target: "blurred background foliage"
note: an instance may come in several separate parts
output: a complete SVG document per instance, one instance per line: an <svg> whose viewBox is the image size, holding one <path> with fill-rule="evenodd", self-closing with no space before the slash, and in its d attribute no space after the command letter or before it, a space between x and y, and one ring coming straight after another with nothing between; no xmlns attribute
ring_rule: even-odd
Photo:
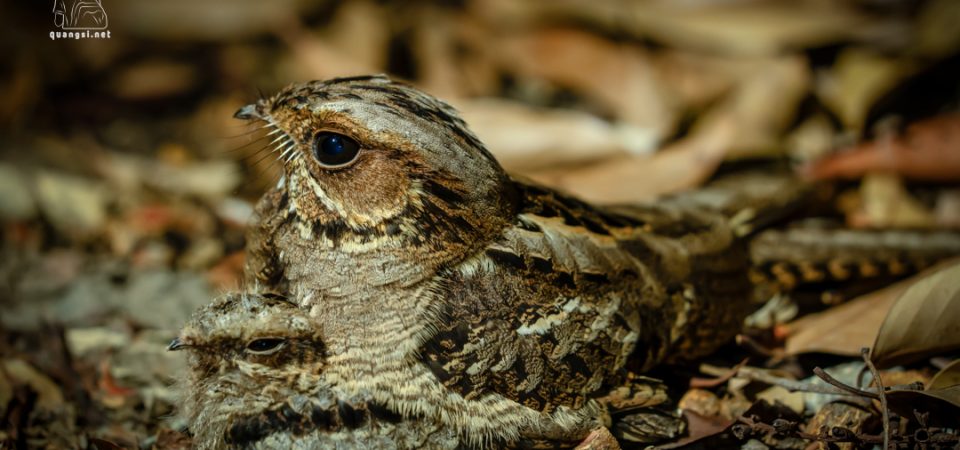
<svg viewBox="0 0 960 450"><path fill-rule="evenodd" d="M0 442L85 446L98 439L111 444L177 446L181 438L166 421L175 398L169 387L183 364L161 348L189 313L219 291L240 286L244 224L257 197L276 180L278 167L257 128L231 118L237 108L294 81L381 72L409 81L456 106L507 169L599 202L637 201L700 186L723 165L764 160L813 178L848 178L837 206L842 221L857 227L955 228L960 222L960 127L956 112L960 101L960 2L953 0L524 0L375 1L371 0L101 0L111 38L53 41L55 2L16 2L4 5L0 48L0 215L3 237L0 259L0 327L7 378L0 377L0 416L9 420Z"/></svg>
<svg viewBox="0 0 960 450"><path fill-rule="evenodd" d="M271 2L214 0L108 1L102 6L109 15L110 39L52 40L46 36L54 27L50 7L11 5L3 31L5 55L0 125L10 141L39 151L10 151L14 156L56 164L58 157L44 158L46 144L37 144L37 138L55 138L81 154L102 151L152 156L176 153L193 158L237 160L246 174L240 191L252 199L262 188L260 171L273 178L275 166L265 163L258 169L245 160L258 146L227 153L248 142L237 136L246 129L229 114L240 105L295 81L381 71L405 79L455 104L507 167L597 201L628 201L695 186L712 173L720 160L780 156L807 162L876 132L876 125L893 116L898 127L954 107L959 100L955 81L960 63L952 59L958 48L958 6L950 0L743 1L739 0L631 1L476 0L424 2L284 0ZM903 83L940 62L939 83ZM654 164L643 155L677 146L690 151ZM634 179L626 190L603 179ZM645 176L665 169L675 177Z"/></svg>

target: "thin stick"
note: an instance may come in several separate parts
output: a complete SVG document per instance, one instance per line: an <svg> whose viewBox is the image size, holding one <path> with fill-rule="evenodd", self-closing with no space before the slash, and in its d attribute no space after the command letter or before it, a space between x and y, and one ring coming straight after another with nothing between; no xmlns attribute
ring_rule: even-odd
<svg viewBox="0 0 960 450"><path fill-rule="evenodd" d="M845 384L834 378L818 367L813 370L816 375L828 384L827 386L799 381L775 376L762 369L746 366L738 369L736 375L738 377L782 387L792 392L807 392L832 395L866 397L872 399L879 399L878 390L873 388L858 389ZM700 369L704 373L719 377L725 377L729 371L704 364ZM912 384L892 386L891 389L904 390L923 390L923 385L919 383L910 383Z"/></svg>
<svg viewBox="0 0 960 450"><path fill-rule="evenodd" d="M748 335L742 334L738 334L736 337L736 343L760 355L778 360L782 360L783 355L775 351L764 346Z"/></svg>
<svg viewBox="0 0 960 450"><path fill-rule="evenodd" d="M795 380L792 380L771 375L765 371L749 367L743 367L738 372L738 376L765 383L782 387L792 392L796 391L835 395L856 396L874 396L875 394L862 392L845 386L841 387L829 382L832 386L818 385Z"/></svg>
<svg viewBox="0 0 960 450"><path fill-rule="evenodd" d="M711 379L700 378L698 377L691 378L689 384L691 388L711 388L716 387L726 382L730 379L737 375L740 369L745 366L749 359L750 358L745 358L738 364L724 373Z"/></svg>
<svg viewBox="0 0 960 450"><path fill-rule="evenodd" d="M847 392L853 395L869 397L875 399L879 398L877 393L865 390L858 389L854 387L847 385L840 381L834 378L822 369L818 367L813 369L814 374L829 384Z"/></svg>
<svg viewBox="0 0 960 450"><path fill-rule="evenodd" d="M865 347L861 349L861 355L866 365L870 370L879 391L879 397L881 405L881 410L883 421L884 438L883 443L884 450L889 450L890 430L890 422L889 413L887 405L887 401L883 385L879 372L869 357L870 349Z"/></svg>

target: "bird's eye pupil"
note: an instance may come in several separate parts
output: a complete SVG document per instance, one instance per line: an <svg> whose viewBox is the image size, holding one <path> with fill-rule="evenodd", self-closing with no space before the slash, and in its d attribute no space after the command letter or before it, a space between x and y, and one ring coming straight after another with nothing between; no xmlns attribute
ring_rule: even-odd
<svg viewBox="0 0 960 450"><path fill-rule="evenodd" d="M343 139L339 136L334 135L328 137L324 139L323 146L324 153L331 155L339 155L345 151L344 143Z"/></svg>
<svg viewBox="0 0 960 450"><path fill-rule="evenodd" d="M248 351L256 353L263 353L278 349L284 342L284 339L274 338L262 338L260 339L256 339L248 343L247 348Z"/></svg>
<svg viewBox="0 0 960 450"><path fill-rule="evenodd" d="M329 132L321 132L317 134L314 143L314 155L317 161L322 165L326 167L342 167L354 161L359 153L360 147L358 143L349 137L340 134Z"/></svg>

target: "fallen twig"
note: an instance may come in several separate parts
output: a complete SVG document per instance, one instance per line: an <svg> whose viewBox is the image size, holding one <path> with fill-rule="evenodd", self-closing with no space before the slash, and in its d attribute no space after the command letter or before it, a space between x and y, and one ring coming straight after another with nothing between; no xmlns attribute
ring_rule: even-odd
<svg viewBox="0 0 960 450"><path fill-rule="evenodd" d="M735 366L724 372L717 375L713 378L708 379L696 377L690 379L689 386L692 388L711 388L716 387L726 382L737 375L740 370L744 367L748 360L747 357ZM711 373L709 374L713 375L715 374Z"/></svg>
<svg viewBox="0 0 960 450"><path fill-rule="evenodd" d="M873 399L879 399L879 391L874 388L859 389L845 384L834 378L819 367L813 369L817 376L825 381L828 385L815 384L781 377L772 374L767 370L746 366L734 366L736 370L735 376L768 384L782 387L792 392L806 392L833 395L867 397ZM730 369L721 369L703 364L700 369L704 373L715 376L725 381L729 378ZM912 382L912 384L892 386L889 389L908 390L923 390L922 384ZM715 380L702 380L697 383L708 383Z"/></svg>
<svg viewBox="0 0 960 450"><path fill-rule="evenodd" d="M814 374L827 383L844 391L851 395L861 396L875 399L879 398L878 393L850 386L834 378L821 368L817 367L813 369Z"/></svg>
<svg viewBox="0 0 960 450"><path fill-rule="evenodd" d="M852 396L862 396L864 391L845 389L832 384L830 385L822 385L779 377L771 374L767 371L760 369L749 367L742 367L738 372L737 376L760 382L782 387L792 392L806 392L835 395ZM874 394L867 392L868 395Z"/></svg>
<svg viewBox="0 0 960 450"><path fill-rule="evenodd" d="M867 366L870 370L875 382L877 388L879 392L879 397L881 405L881 411L883 423L884 436L883 445L884 450L889 449L890 429L890 421L885 392L879 372L869 357L869 348L865 347L861 349L861 356Z"/></svg>
<svg viewBox="0 0 960 450"><path fill-rule="evenodd" d="M740 346L745 348L757 354L777 361L782 360L784 356L784 352L769 348L763 345L753 338L745 334L738 334L736 337L736 343Z"/></svg>

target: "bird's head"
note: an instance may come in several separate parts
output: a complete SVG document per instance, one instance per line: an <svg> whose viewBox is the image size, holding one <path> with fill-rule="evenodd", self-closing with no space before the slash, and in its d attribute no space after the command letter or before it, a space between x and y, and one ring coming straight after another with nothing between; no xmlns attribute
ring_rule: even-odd
<svg viewBox="0 0 960 450"><path fill-rule="evenodd" d="M280 184L290 195L290 210L328 240L352 239L356 242L369 242L382 238L399 237L403 245L421 246L442 242L447 243L474 239L507 220L513 207L512 187L502 168L449 105L413 87L382 76L361 76L293 84L272 96L241 108L235 116L241 119L262 121L273 139L272 145L283 165L285 175Z"/></svg>
<svg viewBox="0 0 960 450"><path fill-rule="evenodd" d="M296 398L315 398L318 391L324 389L322 378L325 361L325 346L316 326L307 313L285 298L267 294L236 293L226 295L197 311L169 346L169 350L186 352L188 357L188 372L181 384L183 412L190 424L191 431L203 442L218 442L229 434L230 426L241 418L255 416L264 412L274 410Z"/></svg>

